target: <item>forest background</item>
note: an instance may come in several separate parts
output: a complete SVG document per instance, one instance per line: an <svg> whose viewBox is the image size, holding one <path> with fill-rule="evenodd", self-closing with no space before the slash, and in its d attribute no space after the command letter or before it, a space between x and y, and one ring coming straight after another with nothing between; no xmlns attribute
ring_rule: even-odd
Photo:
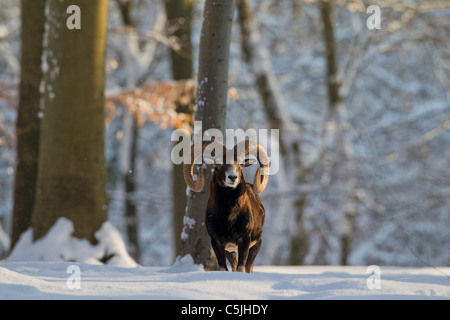
<svg viewBox="0 0 450 320"><path fill-rule="evenodd" d="M238 0L231 38L228 111L226 117L226 128L280 129L280 172L270 178L267 190L261 195L266 211L263 245L255 263L270 265L286 264L424 265L450 265L450 202L450 58L450 2L438 0L426 1L381 1L337 0L333 1L295 0ZM180 169L170 161L172 130L182 127L189 128L195 106L195 84L204 1L170 0L107 1L109 12L106 38L105 147L108 212L109 221L121 231L131 256L142 265L169 265L179 253L186 205L186 189ZM16 123L18 116L21 51L21 6L18 0L0 0L0 256L6 256L11 245L17 160ZM365 25L371 14L365 11L373 3L381 8L380 29L372 29Z"/></svg>

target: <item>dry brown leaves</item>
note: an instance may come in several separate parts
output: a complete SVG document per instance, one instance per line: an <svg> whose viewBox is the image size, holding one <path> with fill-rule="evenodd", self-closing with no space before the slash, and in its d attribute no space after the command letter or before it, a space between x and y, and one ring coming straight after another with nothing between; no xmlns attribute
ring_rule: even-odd
<svg viewBox="0 0 450 320"><path fill-rule="evenodd" d="M117 110L118 105L124 106L136 119L139 126L142 126L147 120L159 124L161 129L165 129L169 127L189 129L192 118L190 114L176 111L181 107L186 107L186 110L193 110L193 106L195 102L195 83L192 79L187 81L155 82L146 84L142 87L127 91L122 92L119 94L106 97L106 111L107 109L106 123L109 123L119 114Z"/></svg>
<svg viewBox="0 0 450 320"><path fill-rule="evenodd" d="M177 129L185 129L190 130L193 123L193 112L195 103L196 83L193 79L184 81L154 82L146 84L142 87L112 95L106 96L106 109L107 113L105 121L108 124L115 118L121 114L117 107L123 106L135 117L139 126L143 126L147 120L158 124L162 130L171 127ZM235 88L230 88L228 92L228 96L233 99L237 99L238 95Z"/></svg>

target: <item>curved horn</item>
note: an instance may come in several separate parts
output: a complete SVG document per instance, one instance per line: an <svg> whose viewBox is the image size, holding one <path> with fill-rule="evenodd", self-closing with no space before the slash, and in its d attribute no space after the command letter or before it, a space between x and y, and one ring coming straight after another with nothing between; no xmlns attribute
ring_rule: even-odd
<svg viewBox="0 0 450 320"><path fill-rule="evenodd" d="M269 175L269 158L265 149L258 143L254 141L250 140L246 140L239 143L234 147L234 152L236 159L239 163L243 163L244 157L250 154L256 155L258 161L260 166L256 171L253 183L253 191L258 194L263 192L267 186Z"/></svg>
<svg viewBox="0 0 450 320"><path fill-rule="evenodd" d="M217 140L213 140L211 141L207 141L202 143L202 150L201 154L200 154L195 157L194 150L194 145L191 146L191 154L190 163L185 163L183 166L183 173L184 179L189 188L196 192L200 192L204 189L205 181L205 176L204 169L200 168L198 172L198 176L196 182L194 179L193 171L196 160L203 155L205 148L212 144L214 148L211 153L211 157L206 157L214 162L214 158L217 157L222 156L218 151L216 155L216 147L222 147L218 149L225 151L225 146ZM203 163L205 159L201 162Z"/></svg>
<svg viewBox="0 0 450 320"><path fill-rule="evenodd" d="M189 165L185 163L183 166L183 173L184 179L189 188L196 192L199 192L203 190L205 181L203 168L199 168L198 176L196 181L194 180L193 171L195 160L200 156L201 158L201 154L199 155L195 158L194 151L194 145L192 145L191 148L191 157ZM202 154L205 147L203 143L202 150Z"/></svg>

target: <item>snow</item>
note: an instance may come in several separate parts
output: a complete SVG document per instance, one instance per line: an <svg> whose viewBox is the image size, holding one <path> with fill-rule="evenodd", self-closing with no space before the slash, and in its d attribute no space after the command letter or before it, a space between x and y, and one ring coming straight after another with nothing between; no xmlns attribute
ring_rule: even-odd
<svg viewBox="0 0 450 320"><path fill-rule="evenodd" d="M348 264L359 265L374 263L389 265L418 266L422 260L429 264L449 265L448 190L450 149L442 146L448 145L450 131L443 123L449 117L448 54L446 45L449 10L443 10L429 14L415 14L408 27L377 34L365 27L366 16L363 10L349 12L342 6L336 9L337 62L342 84L340 92L348 110L346 129L338 123L326 123L326 60L323 54L324 46L318 25L321 21L320 12L314 2L305 2L299 15L294 13L295 1L279 1L273 9L273 1L253 1L254 18L261 26L259 47L268 48L270 58L260 53L255 61L271 63L252 66L260 71L269 66L284 102L298 129L279 138L301 139L301 159L308 173L300 185L287 168L295 155L291 154L280 162L280 172L269 180L267 191L261 195L266 211L263 246L257 258L259 264L289 264L292 240L299 234L308 241L302 261L308 264L339 264L342 234L341 228L347 216L344 211L346 199L357 200ZM167 145L171 135L147 124L140 129L136 162L137 190L132 197L138 204L140 239L143 266L166 266L173 261L173 247L171 181L171 163L167 159ZM110 1L108 57L117 65L107 73L106 90L118 92L143 81L164 81L170 78L170 59L166 49L156 46L165 39L155 38L166 27L164 5L160 3L139 1L135 9L138 34L118 31L123 24L117 5ZM242 61L239 26L235 25L230 60L230 85L239 90L239 100L230 99L227 117L227 128L268 128L270 124L264 111L251 68ZM3 100L0 104L5 133L1 139L1 178L0 225L10 231L12 216L14 175L9 175L17 160L14 146L16 110ZM111 221L126 235L126 224L123 213L125 195L123 184L117 175L123 156L124 141L116 141L116 134L123 130L123 116L119 112L116 120L107 128L108 182ZM5 19L0 27L2 71L0 77L6 89L18 79L20 43L20 1L0 1ZM59 33L49 33L55 21L47 1L44 52L41 68L47 74L41 85L41 93L51 100L57 77L62 75L56 53L48 49L48 41ZM321 137L332 128L343 128L344 138L354 150L350 173L345 175L331 169L349 165ZM194 71L196 69L204 2L196 2L192 26ZM385 8L386 28L402 15ZM294 207L299 199L304 199L304 210L301 219L296 219ZM0 247L8 247L9 237L0 231ZM354 192L346 188L348 179L356 180ZM46 115L43 109L36 114L41 119ZM195 107L205 107L205 101L200 100ZM424 222L433 223L433 228L424 228ZM205 87L207 78L198 85ZM75 241L72 246L83 247Z"/></svg>
<svg viewBox="0 0 450 320"><path fill-rule="evenodd" d="M196 223L195 219L191 218L187 216L184 216L183 220L184 224L183 230L181 235L181 239L184 241L186 241L187 240L189 236L187 232L187 228L192 229L193 229Z"/></svg>
<svg viewBox="0 0 450 320"><path fill-rule="evenodd" d="M66 218L60 218L44 237L34 242L31 228L24 233L8 259L0 263L0 299L151 299L222 300L321 299L450 299L450 267L436 268L411 268L366 266L255 266L253 274L224 272L206 272L201 265L195 264L191 256L178 257L170 267L144 267L137 264L128 254L120 232L108 221L94 234L99 243L93 245L86 240L73 237L74 227L72 222ZM185 217L185 228L193 227L195 221ZM103 264L105 257L110 258Z"/></svg>
<svg viewBox="0 0 450 320"><path fill-rule="evenodd" d="M10 239L8 233L4 230L2 226L0 224L0 252L5 251L3 252L8 252L8 251L10 247Z"/></svg>
<svg viewBox="0 0 450 320"><path fill-rule="evenodd" d="M92 264L101 264L100 260L106 257L112 257L106 262L110 265L122 267L135 267L138 265L128 254L124 243L120 234L114 226L109 222L105 222L99 230L94 234L99 243L94 246L84 239L78 239L72 236L74 229L73 223L69 220L65 218L59 218L55 224L49 231L45 237L33 242L33 237L32 228L22 234L9 259L11 261L77 261Z"/></svg>
<svg viewBox="0 0 450 320"><path fill-rule="evenodd" d="M368 289L367 282L370 275L366 274L366 267L314 266L263 266L255 267L253 274L222 272L205 272L201 266L194 264L190 256L179 258L172 267L147 267L125 268L102 265L74 264L69 262L12 262L0 263L0 299L187 299L191 300L204 299L210 300L249 299L376 299L448 299L450 295L450 278L444 274L450 274L450 268L409 268L381 267L380 289ZM74 274L70 271L79 268L79 290L69 284Z"/></svg>

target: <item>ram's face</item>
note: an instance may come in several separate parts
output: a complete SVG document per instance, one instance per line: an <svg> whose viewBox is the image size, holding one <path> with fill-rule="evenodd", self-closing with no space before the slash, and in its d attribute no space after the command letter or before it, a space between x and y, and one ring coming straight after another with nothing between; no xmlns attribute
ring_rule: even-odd
<svg viewBox="0 0 450 320"><path fill-rule="evenodd" d="M236 164L221 164L216 166L215 170L218 181L218 183L223 187L235 188L239 185L241 177L241 171L242 169L240 165Z"/></svg>
<svg viewBox="0 0 450 320"><path fill-rule="evenodd" d="M203 142L202 147L203 152L195 157L195 143L191 147L190 154L191 156L190 163L185 163L183 167L183 175L186 182L190 189L196 192L200 192L204 190L205 184L205 177L204 168L199 168L197 180L194 177L193 169L195 164L201 163L215 168L214 178L217 184L223 187L235 188L242 183L245 183L242 173L242 167L246 167L253 164L251 157L255 157L260 167L256 172L253 185L253 189L254 193L260 193L264 191L267 185L269 174L269 158L265 149L255 141L247 140L240 142L231 149L227 149L223 144L215 140ZM203 162L197 161L203 155ZM261 177L255 177L261 173ZM220 161L221 157L225 158Z"/></svg>

